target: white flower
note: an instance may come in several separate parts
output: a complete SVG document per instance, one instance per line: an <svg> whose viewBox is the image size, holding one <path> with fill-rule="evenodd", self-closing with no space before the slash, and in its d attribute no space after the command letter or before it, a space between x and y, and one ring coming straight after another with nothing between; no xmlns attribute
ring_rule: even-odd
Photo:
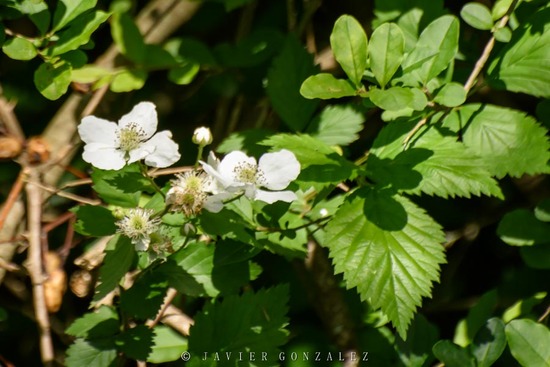
<svg viewBox="0 0 550 367"><path fill-rule="evenodd" d="M195 129L192 139L193 143L204 147L205 146L211 144L213 140L213 137L211 132L209 128L205 127L200 127Z"/></svg>
<svg viewBox="0 0 550 367"><path fill-rule="evenodd" d="M253 157L249 157L244 153L240 151L234 151L225 156L219 164L215 161L214 165L207 163L201 162L205 171L217 180L225 190L232 192L239 191L244 191L245 196L268 203L279 201L291 202L297 198L296 194L291 191L278 191L286 188L290 182L297 178L300 172L300 165L293 153L287 150L283 150L273 153L267 153L261 156L258 163ZM274 191L267 191L259 188L263 187Z"/></svg>
<svg viewBox="0 0 550 367"><path fill-rule="evenodd" d="M154 167L168 167L179 160L178 146L171 138L171 131L162 131L155 134L158 122L155 104L148 102L140 102L129 113L125 115L116 123L93 116L85 116L78 128L81 139L85 143L83 157L85 161L100 169L113 170L121 169L124 165L144 159L146 165Z"/></svg>
<svg viewBox="0 0 550 367"><path fill-rule="evenodd" d="M223 205L222 199L226 198L222 195L208 195L218 191L215 184L214 180L209 176L204 173L199 173L195 171L192 171L176 175L176 179L171 181L172 186L167 193L166 198L166 203L172 206L172 210L181 211L188 216L199 213L204 208L209 211L214 212L218 212L222 209Z"/></svg>
<svg viewBox="0 0 550 367"><path fill-rule="evenodd" d="M116 225L119 227L118 232L130 238L135 247L136 251L146 251L148 248L151 241L150 235L158 230L160 222L160 218L155 218L151 219L151 215L153 214L153 210L149 209L135 208L134 209L130 209L123 219L116 222Z"/></svg>

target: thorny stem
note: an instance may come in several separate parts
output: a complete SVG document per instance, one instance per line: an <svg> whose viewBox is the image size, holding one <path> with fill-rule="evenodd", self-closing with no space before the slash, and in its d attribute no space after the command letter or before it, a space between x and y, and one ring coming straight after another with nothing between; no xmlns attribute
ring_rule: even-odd
<svg viewBox="0 0 550 367"><path fill-rule="evenodd" d="M495 44L496 40L494 34L493 34L487 43L480 57L476 63L474 68L468 79L464 86L465 91L468 93L475 83L478 77L486 63ZM497 25L497 29L503 28L507 23L509 19L517 4L518 0L513 0L506 14L502 17Z"/></svg>
<svg viewBox="0 0 550 367"><path fill-rule="evenodd" d="M39 329L41 358L43 365L48 366L52 365L54 358L54 352L52 343L50 322L45 300L44 282L45 276L42 267L41 233L42 197L40 188L34 183L39 181L39 170L27 167L25 169L30 181L26 183L27 205L28 209L27 214L29 233L28 239L29 243L28 260L28 268L33 287L33 294L35 310L35 314Z"/></svg>

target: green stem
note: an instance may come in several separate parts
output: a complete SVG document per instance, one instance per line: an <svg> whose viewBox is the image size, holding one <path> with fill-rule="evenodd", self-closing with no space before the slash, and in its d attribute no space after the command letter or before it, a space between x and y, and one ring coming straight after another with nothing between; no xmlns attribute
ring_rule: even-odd
<svg viewBox="0 0 550 367"><path fill-rule="evenodd" d="M199 164L199 162L202 158L203 150L204 150L204 146L201 144L199 144L198 147L198 149L196 161L194 165L194 168L197 169Z"/></svg>
<svg viewBox="0 0 550 367"><path fill-rule="evenodd" d="M161 194L163 198L165 198L165 194L163 193L161 189L156 183L152 177L148 175L148 171L146 166L143 163L139 162L140 168L140 170L142 174L148 181L153 187L155 190L157 192Z"/></svg>

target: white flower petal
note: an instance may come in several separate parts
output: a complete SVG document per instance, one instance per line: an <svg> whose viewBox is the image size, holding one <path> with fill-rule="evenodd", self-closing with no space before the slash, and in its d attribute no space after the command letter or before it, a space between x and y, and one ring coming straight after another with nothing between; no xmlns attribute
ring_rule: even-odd
<svg viewBox="0 0 550 367"><path fill-rule="evenodd" d="M263 175L264 182L261 185L271 190L280 190L286 188L290 182L296 179L300 172L300 164L293 153L288 150L284 149L274 153L267 153L260 157L259 164L259 169Z"/></svg>
<svg viewBox="0 0 550 367"><path fill-rule="evenodd" d="M123 152L114 148L101 143L90 143L85 145L83 154L82 156L85 161L91 164L95 167L106 170L117 170L122 168L126 163L125 157Z"/></svg>
<svg viewBox="0 0 550 367"><path fill-rule="evenodd" d="M216 213L220 212L223 208L223 201L229 199L232 195L228 193L220 193L222 194L213 195L208 197L205 201L203 205L203 208L210 212L215 213Z"/></svg>
<svg viewBox="0 0 550 367"><path fill-rule="evenodd" d="M181 157L178 151L178 145L171 139L172 135L170 131L161 131L153 136L150 140L144 143L140 149L149 150L154 147L153 153L145 157L145 164L149 166L162 168L170 166L178 161Z"/></svg>
<svg viewBox="0 0 550 367"><path fill-rule="evenodd" d="M217 170L222 177L223 177L225 181L230 182L229 186L241 186L244 184L238 180L236 176L236 167L243 165L251 165L256 166L256 161L254 157L249 157L244 153L240 151L233 151L225 156L220 163Z"/></svg>
<svg viewBox="0 0 550 367"><path fill-rule="evenodd" d="M218 170L217 169L219 165L220 161L215 155L213 151L210 151L208 156L207 163L209 165L214 169Z"/></svg>
<svg viewBox="0 0 550 367"><path fill-rule="evenodd" d="M143 129L144 134L144 139L150 138L157 131L158 120L157 116L156 107L153 103L149 102L141 102L136 105L133 108L129 113L123 116L119 121L119 126L122 128L126 127L129 123L134 123Z"/></svg>
<svg viewBox="0 0 550 367"><path fill-rule="evenodd" d="M132 242L135 246L135 250L138 251L145 251L148 249L150 242L150 238L149 236L146 236L142 237L132 240Z"/></svg>
<svg viewBox="0 0 550 367"><path fill-rule="evenodd" d="M129 164L143 159L152 154L153 154L156 149L157 148L153 145L146 142L141 145L137 148L129 152L129 158L128 162Z"/></svg>
<svg viewBox="0 0 550 367"><path fill-rule="evenodd" d="M297 197L295 193L291 191L281 191L273 192L262 190L256 190L255 195L255 199L263 201L269 204L273 203L277 201L291 202L297 199Z"/></svg>
<svg viewBox="0 0 550 367"><path fill-rule="evenodd" d="M113 122L93 116L85 116L82 120L78 127L78 131L81 139L84 143L101 143L115 147L118 145L118 138L117 134L118 128L117 124Z"/></svg>

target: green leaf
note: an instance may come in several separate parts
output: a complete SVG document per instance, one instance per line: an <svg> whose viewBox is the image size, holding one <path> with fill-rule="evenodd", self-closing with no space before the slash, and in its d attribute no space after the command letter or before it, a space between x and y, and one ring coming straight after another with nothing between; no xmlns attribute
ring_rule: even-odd
<svg viewBox="0 0 550 367"><path fill-rule="evenodd" d="M440 226L421 209L404 197L368 188L364 188L357 191L342 205L326 228L326 237L323 245L328 247L337 273L343 273L347 288L356 287L363 301L367 301L374 309L380 309L392 322L401 337L405 338L407 329L416 309L421 303L422 297L430 296L433 284L439 277L440 264L445 262L443 245L444 235Z"/></svg>
<svg viewBox="0 0 550 367"><path fill-rule="evenodd" d="M272 28L260 28L252 31L248 35L237 41L236 44L223 43L215 47L213 51L217 60L227 68L248 68L260 65L272 59L280 51L285 39L284 35L279 31ZM298 54L306 52L297 49L291 52L299 58L292 60L286 60L291 62L298 61L302 56ZM293 70L293 72L303 72L303 70ZM307 63L305 67L311 67ZM293 35L289 37L295 38Z"/></svg>
<svg viewBox="0 0 550 367"><path fill-rule="evenodd" d="M384 110L397 111L404 109L411 106L414 96L410 88L396 87L392 87L388 89L384 89L372 88L369 91L369 99L377 106Z"/></svg>
<svg viewBox="0 0 550 367"><path fill-rule="evenodd" d="M98 236L96 237L111 235L115 233L117 228L115 224L116 219L113 216L111 211L104 207L88 205L81 205L70 210L76 214L77 220L74 225L75 231L86 236Z"/></svg>
<svg viewBox="0 0 550 367"><path fill-rule="evenodd" d="M188 64L174 68L170 69L168 76L168 79L174 83L180 85L188 85L193 81L200 70L200 64L194 63L188 63Z"/></svg>
<svg viewBox="0 0 550 367"><path fill-rule="evenodd" d="M61 62L56 64L52 64L48 62L43 62L37 69L34 74L34 84L42 95L48 99L52 100L56 100L66 93L71 82L71 66L65 62Z"/></svg>
<svg viewBox="0 0 550 367"><path fill-rule="evenodd" d="M309 77L303 82L300 88L300 94L304 97L310 99L318 98L321 99L326 99L339 98L349 96L354 96L357 94L355 89L348 80L341 79L337 79L331 74L325 73L321 73Z"/></svg>
<svg viewBox="0 0 550 367"><path fill-rule="evenodd" d="M194 63L202 65L207 65L214 66L217 64L214 56L206 44L197 39L191 38L173 38L166 42L163 48L168 52L180 63Z"/></svg>
<svg viewBox="0 0 550 367"><path fill-rule="evenodd" d="M109 14L101 11L92 11L80 15L71 22L68 27L58 33L59 38L52 46L48 47L45 51L48 56L56 56L74 50L83 45L89 42L91 36L96 29L109 18Z"/></svg>
<svg viewBox="0 0 550 367"><path fill-rule="evenodd" d="M474 104L468 104L453 112L444 121L444 126L450 128L455 132L460 133L464 144L484 161L484 165L490 173L498 178L502 178L507 174L514 177L519 177L524 174L550 173L548 163L550 156L550 145L546 136L547 130L543 128L531 117L520 111L490 105Z"/></svg>
<svg viewBox="0 0 550 367"><path fill-rule="evenodd" d="M404 366L415 367L419 367L423 366L432 359L431 354L432 346L438 341L438 330L436 326L428 321L422 314L416 314L415 318L412 323L407 332L407 336L405 340L399 337L397 338L395 343L400 359Z"/></svg>
<svg viewBox="0 0 550 367"><path fill-rule="evenodd" d="M171 68L176 67L178 63L175 58L166 50L162 47L158 45L154 44L145 44L144 51L144 56L142 62L146 69L160 69Z"/></svg>
<svg viewBox="0 0 550 367"><path fill-rule="evenodd" d="M534 306L538 305L544 300L547 295L547 292L539 292L530 297L517 301L516 303L509 307L503 312L502 316L503 322L507 323L514 319L518 318L521 316L528 316L531 312Z"/></svg>
<svg viewBox="0 0 550 367"><path fill-rule="evenodd" d="M494 33L495 39L500 42L507 43L511 41L512 37L512 32L510 28L508 27L504 27L502 28L498 28Z"/></svg>
<svg viewBox="0 0 550 367"><path fill-rule="evenodd" d="M82 0L78 1L70 0L59 0L57 4L53 17L53 32L63 28L65 26L78 16L89 10L94 8L96 6L97 0Z"/></svg>
<svg viewBox="0 0 550 367"><path fill-rule="evenodd" d="M43 0L9 0L1 2L2 6L8 7L8 14L3 14L0 18L9 19L9 8L16 9L20 13L28 16L37 28L41 35L45 34L50 24L50 13L48 9L48 4ZM5 11L5 8L0 10Z"/></svg>
<svg viewBox="0 0 550 367"><path fill-rule="evenodd" d="M530 247L522 247L520 250L520 254L524 262L530 267L536 269L550 269L550 244L546 244Z"/></svg>
<svg viewBox="0 0 550 367"><path fill-rule="evenodd" d="M104 305L102 305L96 310L92 312L84 314L83 316L77 319L67 328L65 332L70 335L80 338L93 339L111 336L116 334L120 331L120 327L118 313L114 308Z"/></svg>
<svg viewBox="0 0 550 367"><path fill-rule="evenodd" d="M362 87L362 77L367 65L367 36L361 24L353 17L349 15L342 15L335 22L330 38L330 42L335 58L354 85L358 89Z"/></svg>
<svg viewBox="0 0 550 367"><path fill-rule="evenodd" d="M328 106L317 116L313 120L306 130L310 135L328 145L348 145L359 138L358 133L362 130L365 119L364 114L350 103L346 105L340 105Z"/></svg>
<svg viewBox="0 0 550 367"><path fill-rule="evenodd" d="M135 90L141 89L145 83L148 76L147 71L138 69L125 69L115 74L110 85L110 90L116 93L127 92Z"/></svg>
<svg viewBox="0 0 550 367"><path fill-rule="evenodd" d="M15 37L10 39L4 43L2 47L2 51L9 57L15 60L20 60L24 61L33 59L37 55L37 51L33 43L25 38L19 37Z"/></svg>
<svg viewBox="0 0 550 367"><path fill-rule="evenodd" d="M523 22L521 27L514 31L512 39L500 52L488 68L489 82L496 87L515 92L526 93L538 97L550 98L550 69L546 67L546 60L550 59L550 23L546 21L550 18L550 7L537 12L530 18Z"/></svg>
<svg viewBox="0 0 550 367"><path fill-rule="evenodd" d="M458 345L465 347L471 343L475 336L485 323L487 319L491 317L497 304L498 298L497 290L491 290L484 294L469 311L467 317L461 320L457 326L455 331L454 342Z"/></svg>
<svg viewBox="0 0 550 367"><path fill-rule="evenodd" d="M483 166L484 162L463 144L450 137L444 136L434 127L424 128L418 131L407 150L403 151L403 140L417 123L413 120L408 122L400 121L391 122L380 132L373 144L367 163L367 175L382 187L390 185L395 189L403 190L408 193L417 194L422 193L444 197L455 196L470 197L471 194L478 196L482 194L502 198L502 193L497 183Z"/></svg>
<svg viewBox="0 0 550 367"><path fill-rule="evenodd" d="M117 349L121 350L127 357L138 360L147 360L148 356L151 354L154 335L153 331L145 325L140 324L130 329L126 330L117 337L116 341Z"/></svg>
<svg viewBox="0 0 550 367"><path fill-rule="evenodd" d="M546 367L550 366L550 348L547 347L550 345L550 330L545 326L528 319L518 319L510 322L505 329L506 335L511 353L516 360L523 366L528 367Z"/></svg>
<svg viewBox="0 0 550 367"><path fill-rule="evenodd" d="M187 350L187 340L180 334L168 327L160 325L162 326L156 326L153 330L154 333L151 347L152 349L147 358L147 362L154 363L162 363L179 360L182 353Z"/></svg>
<svg viewBox="0 0 550 367"><path fill-rule="evenodd" d="M91 367L114 367L118 365L117 355L117 351L115 347L114 340L110 339L88 340L78 338L66 351L65 365L68 367L80 367L84 366Z"/></svg>
<svg viewBox="0 0 550 367"><path fill-rule="evenodd" d="M134 21L130 15L124 12L120 13L115 13L111 18L111 33L114 41L120 52L132 61L139 64L143 62L145 55L145 44L142 36Z"/></svg>
<svg viewBox="0 0 550 367"><path fill-rule="evenodd" d="M278 286L265 290L260 290L255 293L249 291L240 296L228 296L220 302L207 304L205 308L194 318L195 322L190 331L189 344L189 351L196 360L203 357L205 351L223 353L225 357L228 352L232 360L223 365L237 365L238 352L254 352L259 356L262 351L276 359L280 348L287 340L288 332L285 328L288 322L287 316L288 286ZM268 366L277 365L276 360L261 361L259 357L256 366Z"/></svg>
<svg viewBox="0 0 550 367"><path fill-rule="evenodd" d="M404 51L404 37L400 28L395 23L384 23L373 31L368 48L368 52L370 60L370 67L377 81L382 88L389 82L403 61Z"/></svg>
<svg viewBox="0 0 550 367"><path fill-rule="evenodd" d="M251 129L232 133L227 137L217 146L216 151L220 153L228 153L235 150L239 150L244 152L251 156L259 156L265 153L265 148L258 143L274 134L273 131L265 129Z"/></svg>
<svg viewBox="0 0 550 367"><path fill-rule="evenodd" d="M492 11L492 18L493 20L497 20L501 18L506 14L510 7L513 1L514 0L496 0L493 6ZM518 3L517 2L516 6L520 4Z"/></svg>
<svg viewBox="0 0 550 367"><path fill-rule="evenodd" d="M531 246L541 244L550 244L550 224L541 221L537 219L532 211L523 209L519 209L506 214L501 220L497 229L497 233L502 241L512 246Z"/></svg>
<svg viewBox="0 0 550 367"><path fill-rule="evenodd" d="M485 5L479 3L475 3L471 2L473 3L468 3L461 8L460 14L463 20L468 24L474 28L481 30L491 30L493 26L493 20L491 12Z"/></svg>
<svg viewBox="0 0 550 367"><path fill-rule="evenodd" d="M415 47L402 64L403 74L409 74L412 82L425 84L445 70L456 55L458 51L459 27L459 22L457 18L451 15L446 15L437 19L428 25L421 34Z"/></svg>
<svg viewBox="0 0 550 367"><path fill-rule="evenodd" d="M297 39L291 35L287 39L280 54L274 60L268 74L267 94L275 111L288 126L295 131L300 131L306 126L316 109L319 101L308 100L304 99L298 92L300 86L305 79L316 71L313 62L312 55L308 54Z"/></svg>
<svg viewBox="0 0 550 367"><path fill-rule="evenodd" d="M142 191L155 192L149 181L142 175L138 164L125 165L121 170L116 171L112 170L102 170L94 168L91 177L94 185L92 186L95 192L106 202L113 205L132 208L138 206L140 197Z"/></svg>
<svg viewBox="0 0 550 367"><path fill-rule="evenodd" d="M164 274L146 269L134 283L131 288L121 293L120 300L120 307L126 314L142 320L150 319L154 319L163 303L168 286L168 282Z"/></svg>
<svg viewBox="0 0 550 367"><path fill-rule="evenodd" d="M80 50L74 50L66 53L60 56L61 59L68 63L71 67L72 68L80 68L84 66L88 60L87 57L86 53Z"/></svg>
<svg viewBox="0 0 550 367"><path fill-rule="evenodd" d="M490 318L485 324L482 329L479 330L474 339L470 347L471 352L477 361L477 367L488 367L498 360L498 359L502 354L507 344L505 332L505 324L500 318Z"/></svg>
<svg viewBox="0 0 550 367"><path fill-rule="evenodd" d="M534 211L535 217L540 221L546 222L550 222L550 199L543 199L536 207Z"/></svg>
<svg viewBox="0 0 550 367"><path fill-rule="evenodd" d="M135 251L134 246L128 237L117 234L108 243L105 252L104 260L99 272L99 283L95 291L93 298L93 303L97 303L109 293L116 288L122 278L129 270L135 258Z"/></svg>
<svg viewBox="0 0 550 367"><path fill-rule="evenodd" d="M470 354L469 350L461 347L453 343L449 340L441 340L433 346L433 352L436 357L447 367L476 367L476 363L474 357Z"/></svg>
<svg viewBox="0 0 550 367"><path fill-rule="evenodd" d="M72 68L71 73L71 80L75 82L82 83L86 84L95 82L98 80L108 76L113 73L109 70L98 66L92 65L86 65L82 67L77 69Z"/></svg>
<svg viewBox="0 0 550 367"><path fill-rule="evenodd" d="M451 82L446 84L439 90L434 98L434 101L444 106L449 107L454 107L458 106L462 104L466 101L467 93L463 85L455 82Z"/></svg>

